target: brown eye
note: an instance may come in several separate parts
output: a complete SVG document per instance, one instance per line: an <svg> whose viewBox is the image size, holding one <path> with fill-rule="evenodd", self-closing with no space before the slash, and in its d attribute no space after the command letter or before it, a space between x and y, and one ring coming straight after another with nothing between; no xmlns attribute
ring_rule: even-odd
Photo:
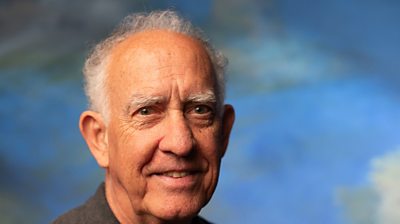
<svg viewBox="0 0 400 224"><path fill-rule="evenodd" d="M151 109L146 107L139 109L138 114L140 115L147 116L145 115L150 115L151 113Z"/></svg>
<svg viewBox="0 0 400 224"><path fill-rule="evenodd" d="M199 106L195 106L193 110L195 112L193 113L200 114L205 114L211 112L211 108L205 105L197 105Z"/></svg>

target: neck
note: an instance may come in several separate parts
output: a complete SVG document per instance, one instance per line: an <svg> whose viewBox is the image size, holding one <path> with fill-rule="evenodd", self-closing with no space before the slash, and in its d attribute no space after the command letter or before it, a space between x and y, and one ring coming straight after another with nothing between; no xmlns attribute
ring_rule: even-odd
<svg viewBox="0 0 400 224"><path fill-rule="evenodd" d="M120 187L122 186L116 186L119 184L114 184L112 180L109 177L108 171L107 173L106 171L105 186L105 191L107 203L108 203L113 213L117 219L120 223L133 224L135 223L135 220L133 219L134 215L134 210L133 210L127 193L124 188Z"/></svg>

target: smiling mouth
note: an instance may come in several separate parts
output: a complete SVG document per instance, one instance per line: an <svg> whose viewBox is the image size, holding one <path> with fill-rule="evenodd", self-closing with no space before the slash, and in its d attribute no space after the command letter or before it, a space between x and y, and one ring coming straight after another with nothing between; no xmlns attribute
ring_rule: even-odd
<svg viewBox="0 0 400 224"><path fill-rule="evenodd" d="M195 186L201 182L201 173L200 171L188 170L172 170L168 171L164 171L152 174L152 180L154 180L157 182L157 186L163 186L170 190L176 190L191 189Z"/></svg>
<svg viewBox="0 0 400 224"><path fill-rule="evenodd" d="M193 174L193 172L181 171L169 171L171 172L167 172L160 174L159 175L175 178L182 178Z"/></svg>

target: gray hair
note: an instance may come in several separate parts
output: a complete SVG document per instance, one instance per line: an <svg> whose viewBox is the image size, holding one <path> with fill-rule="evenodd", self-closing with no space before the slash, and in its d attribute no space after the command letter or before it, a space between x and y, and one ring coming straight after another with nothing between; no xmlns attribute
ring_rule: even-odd
<svg viewBox="0 0 400 224"><path fill-rule="evenodd" d="M111 51L114 46L133 34L148 30L161 29L175 32L183 34L198 40L203 44L211 60L216 78L217 86L217 92L218 104L222 105L224 100L225 90L225 80L224 76L227 60L221 52L213 48L208 39L204 36L202 31L180 16L174 11L167 10L165 11L156 11L148 13L135 13L125 17L113 33L103 41L97 44L88 56L84 65L83 71L85 82L85 92L88 98L89 104L89 109L101 113L107 121L109 110L108 95L106 91L107 68Z"/></svg>

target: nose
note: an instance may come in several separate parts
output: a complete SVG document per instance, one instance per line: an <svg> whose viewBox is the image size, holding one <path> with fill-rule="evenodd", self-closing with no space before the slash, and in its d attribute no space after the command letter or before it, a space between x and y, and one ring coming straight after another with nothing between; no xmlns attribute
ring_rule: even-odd
<svg viewBox="0 0 400 224"><path fill-rule="evenodd" d="M164 130L164 136L160 142L159 147L162 152L169 154L173 154L178 157L185 157L190 156L194 149L195 142L191 128L183 113L179 111L179 113L170 114L165 122Z"/></svg>

